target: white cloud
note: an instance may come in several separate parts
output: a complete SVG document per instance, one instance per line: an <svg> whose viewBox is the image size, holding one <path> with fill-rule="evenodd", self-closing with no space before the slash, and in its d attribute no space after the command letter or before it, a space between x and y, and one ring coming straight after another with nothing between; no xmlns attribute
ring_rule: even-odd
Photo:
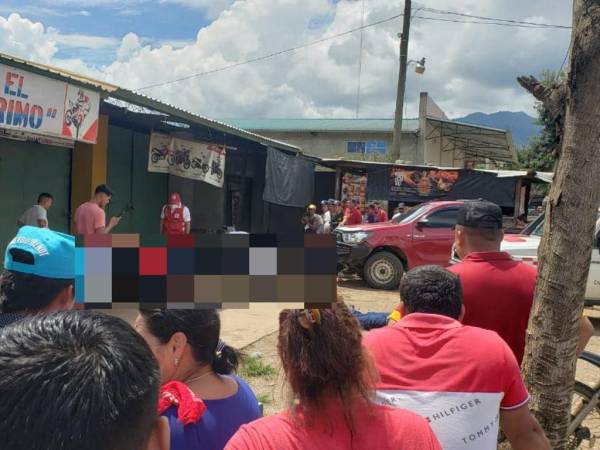
<svg viewBox="0 0 600 450"><path fill-rule="evenodd" d="M129 88L137 88L211 70L359 27L361 1L343 0L336 3L328 0L224 0L217 10L225 8L210 25L200 30L193 42L170 43L130 34L114 45L116 60L100 68L87 66L79 59L63 60L56 57L57 49L66 45L61 37L51 37L41 25L19 18L0 19L0 30L9 38L0 42L0 50L17 49L19 55L83 72ZM427 58L427 71L421 77L409 70L406 90L407 116L416 116L419 91L427 91L451 118L475 111L520 110L532 111L532 97L519 87L514 79L520 74L536 74L547 68L558 69L568 46L569 30L527 29L413 19L408 57L414 59ZM143 91L147 94L196 112L215 117L354 117L358 74L359 32L291 53L217 73ZM393 117L398 64L398 40L396 36L402 25L400 19L364 30L360 106L361 117ZM427 6L503 18L514 18L569 25L571 10L562 0L508 0L501 2L490 0L428 0ZM402 9L401 0L368 0L365 24L398 14ZM145 0L90 0L91 3L122 7L140 4ZM200 8L210 3L206 0L161 0L188 4ZM451 18L421 11L420 16ZM104 42L92 39L87 45L100 45ZM64 4L72 0L56 0Z"/></svg>
<svg viewBox="0 0 600 450"><path fill-rule="evenodd" d="M133 33L129 33L122 38L121 44L117 52L117 58L120 62L128 59L132 57L135 53L139 51L141 47L141 43L139 37Z"/></svg>
<svg viewBox="0 0 600 450"><path fill-rule="evenodd" d="M94 36L82 34L63 34L51 27L47 31L47 37L55 42L60 47L66 47L85 48L93 50L108 48L114 48L118 46L120 42L117 38L110 37Z"/></svg>

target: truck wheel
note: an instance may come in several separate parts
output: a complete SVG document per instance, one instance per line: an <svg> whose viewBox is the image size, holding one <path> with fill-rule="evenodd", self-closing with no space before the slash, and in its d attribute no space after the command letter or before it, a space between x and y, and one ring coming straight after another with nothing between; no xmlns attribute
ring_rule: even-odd
<svg viewBox="0 0 600 450"><path fill-rule="evenodd" d="M368 259L364 267L364 278L370 287L377 289L387 289L389 290L397 288L404 270L403 264L399 258L390 252L382 251L374 254Z"/></svg>

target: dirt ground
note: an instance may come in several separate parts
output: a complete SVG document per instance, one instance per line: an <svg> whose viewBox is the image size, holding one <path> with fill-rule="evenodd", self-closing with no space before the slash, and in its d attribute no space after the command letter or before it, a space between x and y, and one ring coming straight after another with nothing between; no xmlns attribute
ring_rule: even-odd
<svg viewBox="0 0 600 450"><path fill-rule="evenodd" d="M273 332L242 349L244 355L253 355L260 354L260 361L264 364L275 368L275 375L258 377L248 377L247 380L263 404L265 415L269 415L283 410L289 403L290 396L277 354L277 332ZM399 294L395 291L379 291L368 288L360 280L341 282L337 290L346 303L363 312L376 311L390 311L397 303ZM584 362L578 362L577 379L582 381L591 386L600 385L600 370ZM590 316L596 328L596 336L593 337L585 350L600 354L600 310L586 310L587 315ZM600 450L600 414L595 414L586 423L597 440L591 448L586 441L580 448Z"/></svg>

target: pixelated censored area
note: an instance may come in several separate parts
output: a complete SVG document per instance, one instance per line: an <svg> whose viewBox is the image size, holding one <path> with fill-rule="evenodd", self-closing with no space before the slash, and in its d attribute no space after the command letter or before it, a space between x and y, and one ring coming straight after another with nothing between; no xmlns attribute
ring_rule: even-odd
<svg viewBox="0 0 600 450"><path fill-rule="evenodd" d="M178 308L245 308L251 302L304 303L311 307L325 307L336 300L336 248L334 235L299 234L293 235L255 234L209 234L174 236L123 234L79 236L76 242L75 299L79 309L99 309L153 307Z"/></svg>

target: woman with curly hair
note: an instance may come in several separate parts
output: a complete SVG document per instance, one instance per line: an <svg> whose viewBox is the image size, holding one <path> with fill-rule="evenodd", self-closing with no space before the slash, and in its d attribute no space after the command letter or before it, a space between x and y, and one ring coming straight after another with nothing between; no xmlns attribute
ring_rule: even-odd
<svg viewBox="0 0 600 450"><path fill-rule="evenodd" d="M373 404L370 400L377 374L368 355L363 350L358 322L343 303L335 303L328 309L283 310L280 315L278 351L285 372L294 395L294 402L286 412L260 419L241 427L226 446L225 450L265 450L320 449L437 450L441 447L425 419L407 411Z"/></svg>

